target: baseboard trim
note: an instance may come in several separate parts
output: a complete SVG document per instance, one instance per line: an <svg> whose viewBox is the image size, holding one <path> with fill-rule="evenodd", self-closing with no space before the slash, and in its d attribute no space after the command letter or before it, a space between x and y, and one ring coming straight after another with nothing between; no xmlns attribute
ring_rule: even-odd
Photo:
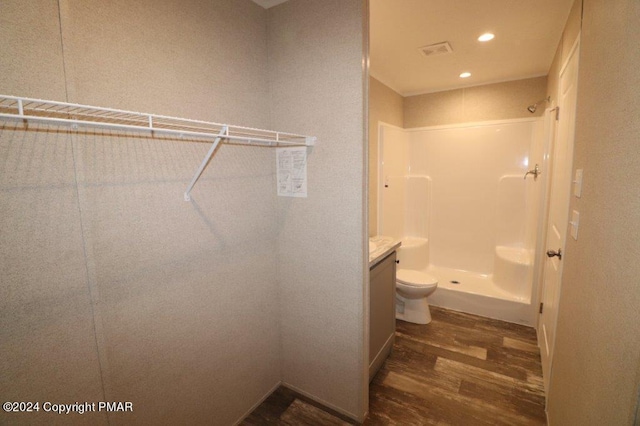
<svg viewBox="0 0 640 426"><path fill-rule="evenodd" d="M274 392L282 385L282 381L278 381L265 395L261 398L244 414L232 425L237 426L243 421L254 411Z"/></svg>
<svg viewBox="0 0 640 426"><path fill-rule="evenodd" d="M361 424L364 419L360 420L357 415L354 414L335 406L334 405L312 395L296 387L285 382L282 382L282 386L290 390L299 395L299 398L305 402L315 406L341 419L342 420L351 424L357 425Z"/></svg>

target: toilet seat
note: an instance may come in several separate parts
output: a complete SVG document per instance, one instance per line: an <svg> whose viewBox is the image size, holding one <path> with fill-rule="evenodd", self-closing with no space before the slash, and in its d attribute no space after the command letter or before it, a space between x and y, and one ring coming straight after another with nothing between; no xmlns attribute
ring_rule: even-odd
<svg viewBox="0 0 640 426"><path fill-rule="evenodd" d="M396 280L397 282L410 287L427 287L437 285L437 279L430 275L421 271L405 269L398 269L396 272Z"/></svg>

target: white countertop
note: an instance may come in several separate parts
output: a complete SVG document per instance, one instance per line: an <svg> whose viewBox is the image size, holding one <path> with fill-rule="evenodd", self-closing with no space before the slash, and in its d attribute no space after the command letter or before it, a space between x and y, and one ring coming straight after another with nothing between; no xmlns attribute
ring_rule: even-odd
<svg viewBox="0 0 640 426"><path fill-rule="evenodd" d="M391 237L381 236L377 236L369 238L370 247L369 256L369 264L370 268L382 260L391 253L395 250L400 247L401 243L400 239L395 239Z"/></svg>

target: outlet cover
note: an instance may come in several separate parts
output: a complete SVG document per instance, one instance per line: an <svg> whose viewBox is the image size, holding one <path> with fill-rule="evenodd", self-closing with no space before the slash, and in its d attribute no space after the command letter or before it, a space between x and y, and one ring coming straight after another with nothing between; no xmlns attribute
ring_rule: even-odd
<svg viewBox="0 0 640 426"><path fill-rule="evenodd" d="M578 238L579 218L579 212L575 210L573 210L571 219L570 223L571 229L571 235L576 241Z"/></svg>
<svg viewBox="0 0 640 426"><path fill-rule="evenodd" d="M575 172L575 178L573 182L574 184L574 193L575 197L580 198L581 196L582 187L583 175L583 169L577 169Z"/></svg>

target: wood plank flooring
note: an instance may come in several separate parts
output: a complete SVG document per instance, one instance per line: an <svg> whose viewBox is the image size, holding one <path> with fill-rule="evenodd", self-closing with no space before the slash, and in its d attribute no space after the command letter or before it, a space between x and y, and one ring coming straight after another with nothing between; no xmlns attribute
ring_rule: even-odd
<svg viewBox="0 0 640 426"><path fill-rule="evenodd" d="M370 411L364 425L545 425L544 396L540 358L534 329L527 327L435 307L431 307L433 321L426 326L396 321L396 339L392 353L370 385ZM342 425L352 423L342 416L324 411L316 404L285 388L280 388L275 392L244 421L242 425Z"/></svg>

